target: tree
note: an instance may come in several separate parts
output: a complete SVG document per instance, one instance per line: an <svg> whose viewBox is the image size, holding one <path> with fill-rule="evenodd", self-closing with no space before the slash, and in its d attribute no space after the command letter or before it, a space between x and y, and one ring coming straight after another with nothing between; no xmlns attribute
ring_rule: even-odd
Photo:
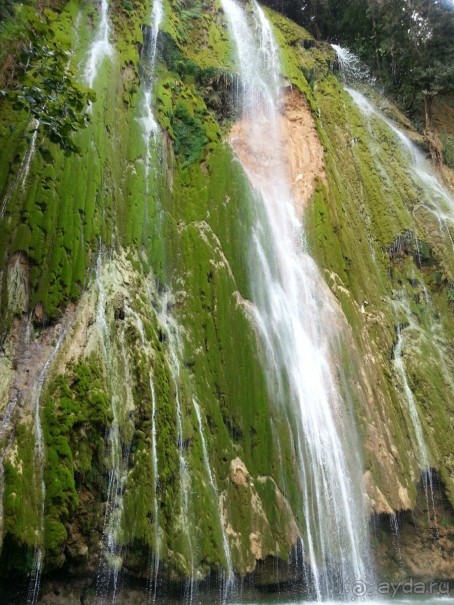
<svg viewBox="0 0 454 605"><path fill-rule="evenodd" d="M0 96L10 100L14 109L21 111L27 111L39 130L52 142L58 145L67 153L79 151L72 138L73 133L87 125L89 117L86 112L87 104L95 100L94 92L79 84L69 66L69 54L55 38L51 25L57 15L48 9L41 16L31 8L22 7L28 12L27 19L28 26L26 40L22 45L15 84L12 88L0 90ZM44 157L49 158L49 151L41 145L40 150Z"/></svg>
<svg viewBox="0 0 454 605"><path fill-rule="evenodd" d="M302 0L295 2L288 0L264 0L267 4L285 13L310 30L316 38L321 38L348 46L372 67L387 89L410 114L423 107L426 129L430 129L432 100L438 93L447 93L454 90L454 7L444 0Z"/></svg>

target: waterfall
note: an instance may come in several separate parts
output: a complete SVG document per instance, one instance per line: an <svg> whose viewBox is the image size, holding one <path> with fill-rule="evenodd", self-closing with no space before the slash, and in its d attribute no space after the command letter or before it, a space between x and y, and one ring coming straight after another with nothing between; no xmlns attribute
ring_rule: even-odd
<svg viewBox="0 0 454 605"><path fill-rule="evenodd" d="M0 219L2 219L4 215L9 202L16 191L20 180L21 188L24 191L30 168L31 162L35 154L37 137L39 128L39 122L37 119L33 119L29 125L33 128L30 144L26 152L18 170L15 178L7 190L0 209Z"/></svg>
<svg viewBox="0 0 454 605"><path fill-rule="evenodd" d="M437 519L435 507L434 492L434 483L428 448L424 436L424 432L419 413L418 406L411 388L409 384L406 370L404 362L404 329L409 330L416 327L411 317L411 312L409 304L403 296L400 302L394 304L404 312L409 323L406 329L400 323L397 327L397 340L393 354L393 364L400 381L404 397L404 402L407 408L415 441L417 459L422 476L422 481L427 508L429 525L432 525L431 511L432 509L433 522L437 527Z"/></svg>
<svg viewBox="0 0 454 605"><path fill-rule="evenodd" d="M222 536L222 544L226 565L226 572L224 576L222 591L222 602L224 604L233 586L234 576L230 547L225 529L223 515L219 503L219 492L210 464L205 437L201 415L200 408L196 400L193 398L193 404L196 414L199 433L202 445L202 451L205 469L209 482L215 498L217 508L219 512L219 524Z"/></svg>
<svg viewBox="0 0 454 605"><path fill-rule="evenodd" d="M142 125L142 132L146 148L145 163L145 182L146 210L148 215L149 181L150 170L152 163L152 155L153 147L156 143L156 139L159 129L153 110L154 80L157 51L157 44L160 27L164 16L162 0L154 0L152 9L151 20L151 27L144 29L144 42L141 59L141 63L144 75L144 87L140 121Z"/></svg>
<svg viewBox="0 0 454 605"><path fill-rule="evenodd" d="M158 131L158 125L154 115L153 106L154 80L159 30L164 17L163 0L153 0L151 16L151 27L144 30L144 42L141 59L142 68L144 73L144 86L141 123L143 136L146 148L145 165L145 180L146 212L148 216L149 180L150 170L152 163L152 151ZM161 539L160 535L158 497L157 493L159 476L157 446L156 409L156 395L152 373L150 369L149 380L152 405L151 416L151 448L153 483L153 503L154 527L153 552L151 564L151 571L149 588L152 599L156 600L160 559ZM142 321L138 318L139 331L141 335L142 345L145 348L145 339ZM180 472L183 464L180 451Z"/></svg>
<svg viewBox="0 0 454 605"><path fill-rule="evenodd" d="M154 554L152 562L152 567L153 585L149 584L153 591L153 598L156 599L160 557L160 532L159 523L157 490L158 486L158 467L157 444L156 415L157 406L156 405L156 397L153 379L150 373L150 389L152 401L152 408L151 412L152 416L152 426L151 433L152 439L151 448L152 456L153 490L154 498L153 503L154 525Z"/></svg>
<svg viewBox="0 0 454 605"><path fill-rule="evenodd" d="M151 400L151 459L153 478L152 484L153 492L153 523L154 527L153 536L153 551L151 563L151 571L149 589L154 602L156 598L160 559L161 540L159 522L159 509L157 489L158 489L159 471L157 448L157 439L156 416L157 410L156 395L152 370L150 369L149 376L149 380ZM146 344L145 333L141 317L130 309L130 312L135 318L140 336L143 350L146 351Z"/></svg>
<svg viewBox="0 0 454 605"><path fill-rule="evenodd" d="M405 171L409 174L415 184L421 192L421 199L419 204L436 216L441 228L445 231L454 250L454 241L452 233L454 221L454 197L440 181L431 164L412 140L393 122L382 114L372 102L361 92L353 86L366 79L364 69L356 56L346 49L339 46L332 45L337 54L346 90L363 116L369 129L371 130L371 119L375 118L387 125L394 134L403 153L407 160L404 167Z"/></svg>
<svg viewBox="0 0 454 605"><path fill-rule="evenodd" d="M332 43L332 47L336 53L340 71L345 82L352 85L364 82L371 82L373 79L367 67L362 62L357 55L356 55L348 49Z"/></svg>
<svg viewBox="0 0 454 605"><path fill-rule="evenodd" d="M403 359L403 348L404 340L402 327L398 326L397 331L398 339L394 351L394 366L398 375L399 375L403 390L416 442L419 463L424 474L430 467L429 455L426 444L424 439L422 426L413 393L409 385Z"/></svg>
<svg viewBox="0 0 454 605"><path fill-rule="evenodd" d="M144 116L141 121L143 125L143 134L149 157L150 137L157 133L158 127L153 111L153 99L154 75L157 52L157 44L160 27L164 16L162 0L154 0L151 18L151 26L144 31L144 42L141 60L144 73L144 89L143 108Z"/></svg>
<svg viewBox="0 0 454 605"><path fill-rule="evenodd" d="M349 584L356 579L367 580L369 573L367 527L367 515L363 508L361 462L347 403L341 396L335 370L337 360L334 342L340 336L338 311L314 262L305 249L303 228L292 198L290 180L285 167L285 143L279 128L279 109L281 100L279 51L270 26L262 9L254 1L251 19L236 0L221 0L235 48L242 87L240 128L247 146L247 159L241 161L256 191L253 198L255 221L250 238L250 273L255 323L262 339L269 379L270 394L285 416L286 410L292 416L299 467L306 558L305 565L309 565L317 599L347 591ZM240 147L233 136L231 143L235 151Z"/></svg>
<svg viewBox="0 0 454 605"><path fill-rule="evenodd" d="M38 600L44 555L44 535L45 529L44 524L45 506L46 488L44 480L45 446L44 438L41 421L41 408L40 404L42 391L49 371L61 347L67 331L67 327L61 326L61 332L49 356L38 375L36 380L32 387L31 401L33 412L34 460L34 470L39 492L39 508L38 513L39 527L37 535L39 541L35 547L28 591L27 602L28 605L35 605Z"/></svg>
<svg viewBox="0 0 454 605"><path fill-rule="evenodd" d="M360 91L346 87L347 91L368 122L373 115L386 124L395 135L401 148L408 160L406 167L415 182L423 192L423 204L428 210L436 215L439 221L445 225L452 244L452 237L449 230L448 223L454 222L454 197L438 179L430 163L412 140L390 120L383 115Z"/></svg>
<svg viewBox="0 0 454 605"><path fill-rule="evenodd" d="M112 604L116 603L120 574L123 562L122 555L121 533L123 513L123 498L127 477L131 441L122 435L122 428L132 429L134 408L129 365L125 343L125 324L120 331L118 352L105 314L106 298L101 253L97 262L96 279L98 294L96 317L96 325L99 332L104 359L110 382L110 402L112 417L112 422L107 438L109 457L108 488L102 540L103 548L97 580L97 594L105 603L109 599Z"/></svg>
<svg viewBox="0 0 454 605"><path fill-rule="evenodd" d="M157 318L167 338L169 360L169 365L174 385L175 391L177 437L177 445L179 460L180 503L181 526L186 536L190 559L190 578L187 585L185 598L191 605L193 600L195 587L194 548L191 532L190 517L190 496L192 485L188 462L185 454L183 428L183 413L180 398L179 382L180 378L180 360L183 354L183 345L180 328L175 319L169 312L170 301L168 293L163 293L161 305Z"/></svg>
<svg viewBox="0 0 454 605"><path fill-rule="evenodd" d="M85 79L89 87L92 88L98 74L98 72L105 58L113 56L113 48L109 40L110 30L108 16L108 0L101 0L101 14L97 32L94 40L89 50L88 57L88 62L85 71Z"/></svg>
<svg viewBox="0 0 454 605"><path fill-rule="evenodd" d="M441 230L445 229L449 241L454 249L454 242L451 232L454 221L454 197L439 180L432 166L414 142L393 122L382 114L372 102L361 92L355 88L349 88L367 79L365 70L358 58L347 49L333 45L338 57L342 77L346 84L345 88L364 118L372 139L373 135L372 118L377 119L387 126L396 138L405 160L401 167L411 178L418 190L419 197L418 206L420 205L436 216ZM430 463L430 458L415 398L409 383L403 358L405 338L400 324L397 328L397 341L393 353L393 364L403 391L403 401L408 411L415 443L418 462L420 468L430 524L432 523L431 508L433 512L433 522L437 525L434 500L433 474ZM411 327L415 328L408 301L402 300L399 305L407 318ZM415 243L418 248L418 241L415 236Z"/></svg>
<svg viewBox="0 0 454 605"><path fill-rule="evenodd" d="M400 540L400 532L397 514L393 512L390 516L390 524L393 537L393 542L397 557L399 568L402 568L403 563L401 547Z"/></svg>
<svg viewBox="0 0 454 605"><path fill-rule="evenodd" d="M424 493L426 501L429 525L432 525L431 510L432 510L434 524L437 526L437 520L435 507L433 474L430 462L429 454L425 440L416 402L412 391L409 385L404 363L403 360L403 350L404 340L402 327L398 326L397 330L398 336L397 342L394 351L394 366L400 379L404 395L404 400L407 406L416 442L418 462L421 470Z"/></svg>

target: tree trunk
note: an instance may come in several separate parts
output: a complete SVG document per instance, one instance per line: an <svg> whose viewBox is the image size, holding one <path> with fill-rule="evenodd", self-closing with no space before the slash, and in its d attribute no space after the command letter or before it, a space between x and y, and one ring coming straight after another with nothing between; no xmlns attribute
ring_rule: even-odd
<svg viewBox="0 0 454 605"><path fill-rule="evenodd" d="M423 91L424 106L425 120L425 130L430 132L432 123L432 109L433 95L427 91Z"/></svg>

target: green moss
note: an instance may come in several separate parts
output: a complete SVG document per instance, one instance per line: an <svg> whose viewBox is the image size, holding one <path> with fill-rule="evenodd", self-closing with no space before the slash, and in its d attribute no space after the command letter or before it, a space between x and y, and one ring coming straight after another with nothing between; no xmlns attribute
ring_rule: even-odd
<svg viewBox="0 0 454 605"><path fill-rule="evenodd" d="M57 377L49 386L45 404L44 425L46 460L44 472L44 481L46 489L44 546L46 553L46 568L60 567L64 560L63 551L67 535L66 524L80 506L78 489L84 486L99 488L103 481L103 469L101 465L104 449L104 441L103 436L110 420L102 372L97 356L93 355L89 358L75 365L66 375Z"/></svg>
<svg viewBox="0 0 454 605"><path fill-rule="evenodd" d="M16 426L15 447L12 453L4 463L5 488L3 505L4 525L4 538L9 541L10 547L19 550L24 549L33 549L36 544L35 528L39 527L40 493L38 481L35 476L34 447L33 441L29 436L30 427L21 423ZM25 561L15 560L19 568L14 569L11 562L7 560L8 550L4 550L2 554L0 566L5 572L21 570L22 566L28 565Z"/></svg>
<svg viewBox="0 0 454 605"><path fill-rule="evenodd" d="M182 156L183 162L183 167L190 165L201 158L204 146L208 141L201 121L191 115L183 105L177 105L171 120L171 127L174 134L174 145L175 153Z"/></svg>

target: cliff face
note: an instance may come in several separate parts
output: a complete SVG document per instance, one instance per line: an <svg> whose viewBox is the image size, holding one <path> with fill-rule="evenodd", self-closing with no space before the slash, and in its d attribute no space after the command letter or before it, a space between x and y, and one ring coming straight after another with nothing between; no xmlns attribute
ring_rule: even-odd
<svg viewBox="0 0 454 605"><path fill-rule="evenodd" d="M115 2L109 6L110 47L98 61L88 127L73 136L81 152L66 154L25 114L0 98L1 284L0 423L1 581L6 590L12 578L35 573L37 552L42 557L45 577L86 576L100 595L124 576L169 586L220 572L226 584L233 573L255 573L259 585L301 579L293 558L304 536L300 486L292 432L270 393L260 342L249 309L251 297L247 247L252 225L251 200L266 182L266 174L248 180L248 166L254 166L235 99L238 84L225 17L217 2L184 4L167 0L157 43L153 82L155 129L146 130L146 88L150 67L150 6L140 0ZM378 114L363 112L333 72L335 53L285 18L269 10L283 65L281 123L298 212L304 222L308 247L323 274L343 334L336 360L339 383L350 399L364 465L364 494L372 519L372 550L377 553L380 576L452 577L452 506L454 502L453 416L454 336L454 263L451 209L440 210L441 201L419 181L398 135ZM57 36L78 79L87 82L87 58L99 36L101 8L72 0L42 14L41 45ZM428 459L438 478L436 507L425 500L420 443L413 416L417 409ZM422 553L433 547L433 526L438 526L443 561L412 562L414 542ZM399 557L392 549L387 519L401 513L403 542ZM270 580L265 567L270 557L289 562ZM411 510L430 537L425 542L409 521ZM399 115L383 99L373 101L399 122Z"/></svg>

